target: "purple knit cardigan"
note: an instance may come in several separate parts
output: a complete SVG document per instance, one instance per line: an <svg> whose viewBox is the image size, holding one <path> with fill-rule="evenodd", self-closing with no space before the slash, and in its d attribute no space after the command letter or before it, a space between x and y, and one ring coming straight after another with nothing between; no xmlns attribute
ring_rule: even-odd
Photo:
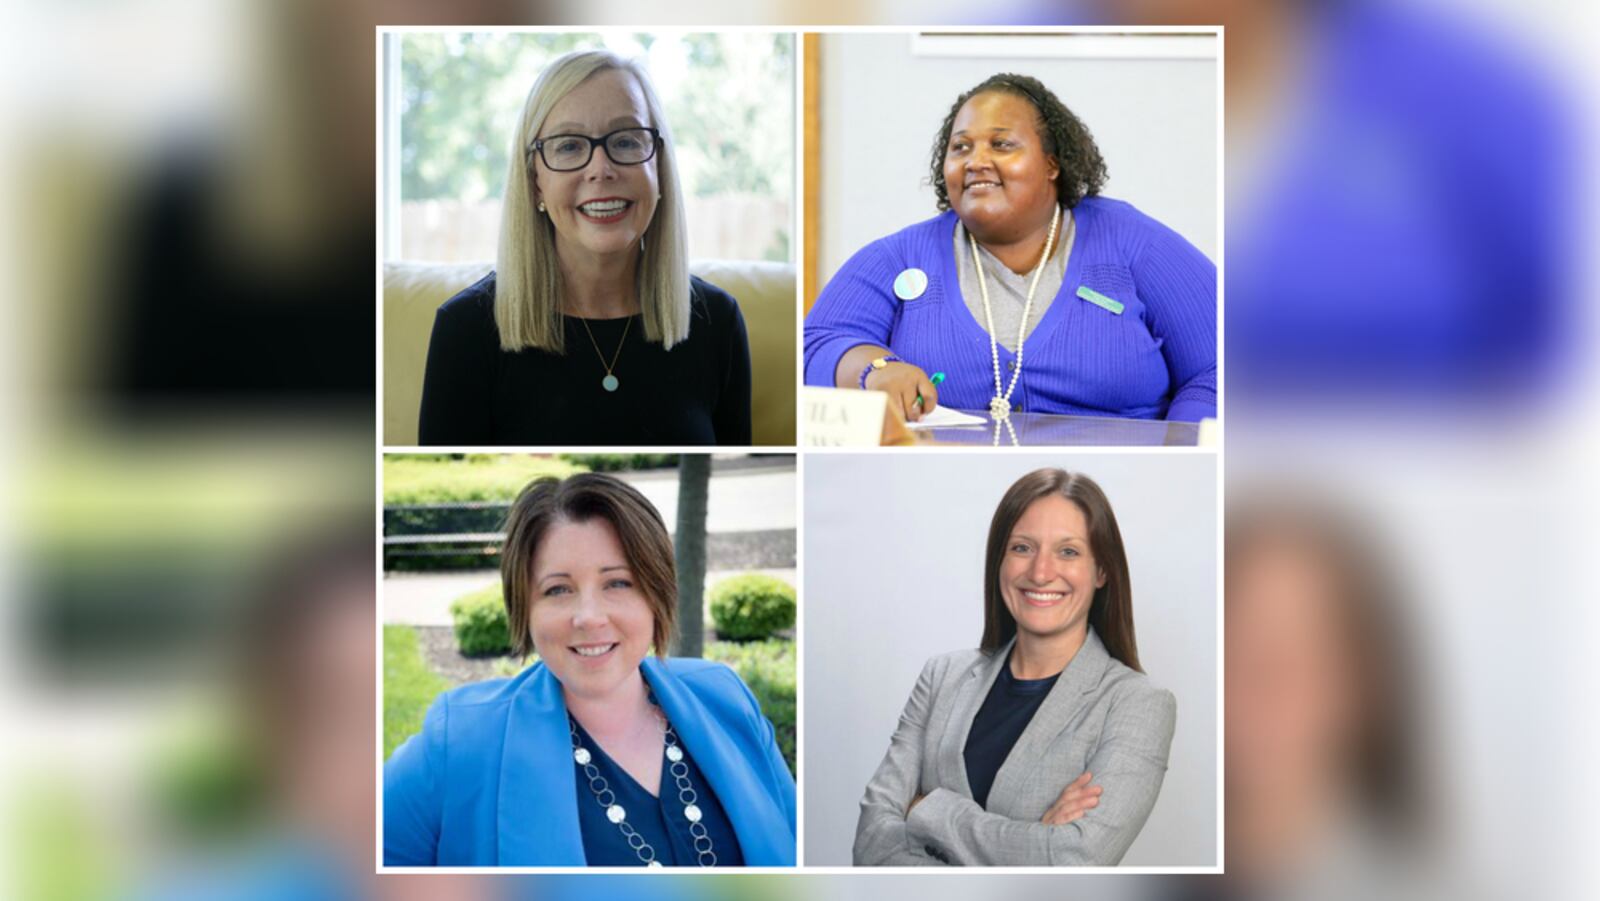
<svg viewBox="0 0 1600 901"><path fill-rule="evenodd" d="M1177 233L1122 201L1090 196L1078 203L1076 238L1060 292L1024 346L1023 373L1011 398L1014 408L1030 412L1194 421L1217 415L1217 271L1214 263ZM804 334L805 383L831 387L839 360L850 348L864 343L879 345L930 373L943 370L947 378L938 388L941 406L986 411L994 391L989 336L962 300L952 248L956 214L950 211L869 244L851 258L827 284L806 320ZM893 291L896 275L909 268L922 269L929 281L922 296L902 302ZM999 346L1001 375L1008 385L1017 355Z"/></svg>

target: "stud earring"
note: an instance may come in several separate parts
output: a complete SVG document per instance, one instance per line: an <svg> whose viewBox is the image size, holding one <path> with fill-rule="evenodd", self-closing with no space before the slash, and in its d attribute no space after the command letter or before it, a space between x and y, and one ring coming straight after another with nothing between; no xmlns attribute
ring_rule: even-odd
<svg viewBox="0 0 1600 901"><path fill-rule="evenodd" d="M537 205L537 210L542 213L546 212L546 206L543 201L539 201Z"/></svg>

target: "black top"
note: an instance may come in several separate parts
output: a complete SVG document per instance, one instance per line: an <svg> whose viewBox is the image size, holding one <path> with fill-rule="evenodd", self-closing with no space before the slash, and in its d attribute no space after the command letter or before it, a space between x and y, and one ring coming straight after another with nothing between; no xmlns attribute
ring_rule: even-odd
<svg viewBox="0 0 1600 901"><path fill-rule="evenodd" d="M154 422L202 421L220 412L229 417L258 416L292 429L330 414L350 423L370 412L374 388L370 305L349 300L372 295L371 216L345 214L345 209L370 209L370 189L333 206L340 213L318 218L327 232L302 250L276 249L270 241L244 241L225 197L232 196L235 144L193 139L192 133L159 149L156 157L118 176L130 202L108 209L105 259L88 272L90 283L110 301L94 315L106 338L84 385L96 413L113 415L113 426L147 427Z"/></svg>
<svg viewBox="0 0 1600 901"><path fill-rule="evenodd" d="M595 320L564 316L566 352L563 356L529 348L511 354L501 350L493 312L495 277L492 273L443 304L437 312L428 353L419 421L419 443L426 445L742 445L751 444L750 363L745 325L736 302L727 292L693 277L689 337L669 350L646 340L641 316ZM601 384L614 354L618 390L609 393Z"/></svg>
<svg viewBox="0 0 1600 901"><path fill-rule="evenodd" d="M1001 667L1000 672L973 722L964 751L968 781L975 801L986 808L987 798L997 773L1017 741L1058 679L1060 674L1037 680L1020 680L1013 677L1009 661Z"/></svg>
<svg viewBox="0 0 1600 901"><path fill-rule="evenodd" d="M624 807L626 823L653 849L656 858L665 866L700 867L700 858L677 781L671 771L672 762L663 756L659 796L653 796L601 749L580 724L576 726L583 747L591 753L591 763L614 796L604 799ZM590 866L644 866L643 861L620 826L609 821L605 808L597 799L584 768L574 763L580 828L586 862ZM700 840L699 849L708 848L715 856L715 866L744 866L742 851L725 810L680 740L687 777L694 793L693 802L701 811L705 837Z"/></svg>

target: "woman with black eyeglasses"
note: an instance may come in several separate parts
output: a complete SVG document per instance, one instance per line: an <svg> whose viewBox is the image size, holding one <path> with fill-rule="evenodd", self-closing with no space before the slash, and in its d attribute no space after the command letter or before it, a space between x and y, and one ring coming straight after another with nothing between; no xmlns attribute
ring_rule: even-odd
<svg viewBox="0 0 1600 901"><path fill-rule="evenodd" d="M744 321L733 297L688 273L687 232L672 140L659 101L641 65L597 49L566 54L545 69L530 92L517 127L502 216L496 271L443 304L437 313L428 352L418 436L424 445L750 445L750 359Z"/></svg>

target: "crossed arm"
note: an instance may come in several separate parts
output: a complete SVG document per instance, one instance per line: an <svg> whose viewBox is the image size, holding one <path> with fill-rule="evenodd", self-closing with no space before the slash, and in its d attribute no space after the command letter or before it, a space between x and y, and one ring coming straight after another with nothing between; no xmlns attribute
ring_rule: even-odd
<svg viewBox="0 0 1600 901"><path fill-rule="evenodd" d="M1153 689L1109 711L1102 737L1087 765L1103 795L1083 792L1082 777L1070 783L1044 816L1045 822L1024 822L986 811L970 798L940 786L918 797L923 740L934 692L931 664L924 669L903 712L889 750L866 789L853 853L857 865L918 866L953 864L987 866L1111 865L1120 861L1146 821L1159 793L1175 721L1175 701L1169 692Z"/></svg>

